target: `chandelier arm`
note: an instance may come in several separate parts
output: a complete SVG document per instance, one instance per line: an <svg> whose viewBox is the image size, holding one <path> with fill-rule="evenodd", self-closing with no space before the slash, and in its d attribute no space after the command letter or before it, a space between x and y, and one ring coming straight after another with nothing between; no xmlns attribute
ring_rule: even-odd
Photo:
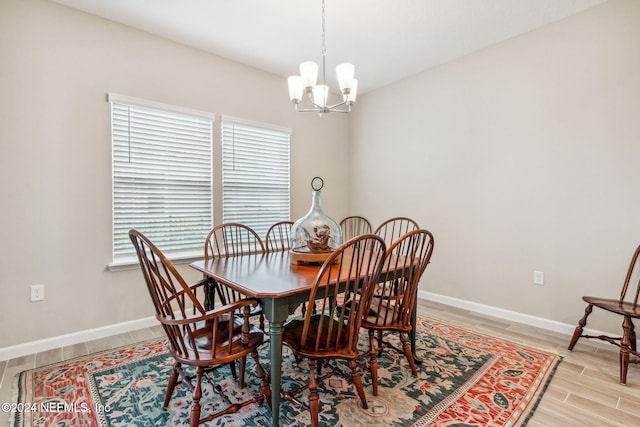
<svg viewBox="0 0 640 427"><path fill-rule="evenodd" d="M326 108L324 107L323 107L316 103L310 93L307 93L307 96L300 100L300 102L295 103L295 108L297 112L317 112L321 111ZM307 104L308 103L309 103L313 106L311 107L299 108L300 106L304 101L304 99L308 100Z"/></svg>
<svg viewBox="0 0 640 427"><path fill-rule="evenodd" d="M317 113L321 111L320 110L315 108L313 109L307 108L301 109L303 108L298 108L298 104L296 104L295 107L295 111L298 112L313 112Z"/></svg>
<svg viewBox="0 0 640 427"><path fill-rule="evenodd" d="M328 112L346 113L348 113L351 111L351 107L350 105L346 105L345 109L334 109L334 107L331 107L331 109L328 109Z"/></svg>
<svg viewBox="0 0 640 427"><path fill-rule="evenodd" d="M314 109L308 109L304 110L298 109L298 105L303 101L295 104L296 110L301 112L308 111L334 111L334 109L338 107L346 105L350 111L351 105L344 101L340 102L333 105L323 107L315 102L311 96L307 96L307 98L311 104L316 108ZM336 112L340 110L335 110Z"/></svg>
<svg viewBox="0 0 640 427"><path fill-rule="evenodd" d="M311 101L313 108L305 107L307 108L300 108L300 103L295 103L294 106L296 112L313 112L322 114L332 112L345 113L349 113L351 110L351 104L348 104L345 102L326 107L322 107L316 104ZM338 107L341 107L344 106L344 109L338 109Z"/></svg>
<svg viewBox="0 0 640 427"><path fill-rule="evenodd" d="M335 104L331 106L329 106L325 107L331 110L337 107L344 106L342 105L347 105L347 103L346 101L342 101L342 102Z"/></svg>
<svg viewBox="0 0 640 427"><path fill-rule="evenodd" d="M324 109L326 107L323 107L315 102L313 98L310 93L307 93L307 98L312 105L314 106L316 110L310 110L312 111L316 111Z"/></svg>

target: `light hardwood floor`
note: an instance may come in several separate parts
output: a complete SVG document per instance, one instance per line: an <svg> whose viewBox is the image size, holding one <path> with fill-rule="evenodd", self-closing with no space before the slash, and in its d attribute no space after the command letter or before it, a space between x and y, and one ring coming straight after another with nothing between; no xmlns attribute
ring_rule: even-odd
<svg viewBox="0 0 640 427"><path fill-rule="evenodd" d="M631 365L626 386L618 383L618 353L612 345L584 339L580 340L572 353L566 349L569 340L569 336L495 318L428 301L421 300L419 304L419 314L487 334L561 355L563 359L528 425L532 427L549 426L591 426L595 427L614 426L640 426L640 365ZM98 351L104 350L163 335L161 327L154 327L1 362L0 363L0 402L16 401L15 378L21 371ZM0 412L0 426L8 425L8 414Z"/></svg>

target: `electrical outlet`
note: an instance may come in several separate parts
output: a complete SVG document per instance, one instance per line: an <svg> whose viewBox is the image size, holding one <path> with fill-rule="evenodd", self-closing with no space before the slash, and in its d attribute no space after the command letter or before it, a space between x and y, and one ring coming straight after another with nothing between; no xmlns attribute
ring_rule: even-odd
<svg viewBox="0 0 640 427"><path fill-rule="evenodd" d="M31 285L31 301L39 301L44 300L45 293L44 284L39 284L35 285Z"/></svg>
<svg viewBox="0 0 640 427"><path fill-rule="evenodd" d="M534 271L533 274L533 283L536 285L544 285L544 272L540 271Z"/></svg>

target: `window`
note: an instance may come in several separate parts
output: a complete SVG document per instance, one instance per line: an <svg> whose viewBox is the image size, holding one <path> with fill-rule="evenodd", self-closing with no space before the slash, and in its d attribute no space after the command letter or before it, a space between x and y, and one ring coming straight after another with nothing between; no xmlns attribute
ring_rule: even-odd
<svg viewBox="0 0 640 427"><path fill-rule="evenodd" d="M109 94L112 118L113 182L113 265L128 264L135 260L135 250L128 236L129 229L135 228L145 234L168 256L173 258L195 256L201 256L204 241L212 226L212 137L213 115L116 95Z"/></svg>
<svg viewBox="0 0 640 427"><path fill-rule="evenodd" d="M222 117L222 178L223 200L223 222L239 222L251 227L263 238L271 225L276 222L290 220L290 130L266 125L261 125L227 117Z"/></svg>

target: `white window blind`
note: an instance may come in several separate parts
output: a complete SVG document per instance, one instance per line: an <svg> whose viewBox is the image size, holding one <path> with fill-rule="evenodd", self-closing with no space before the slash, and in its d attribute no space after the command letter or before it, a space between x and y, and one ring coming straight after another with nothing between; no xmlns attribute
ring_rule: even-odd
<svg viewBox="0 0 640 427"><path fill-rule="evenodd" d="M264 239L268 228L276 222L290 220L290 130L244 122L238 119L222 117L222 177L223 199L223 222L236 222L244 224L252 228Z"/></svg>
<svg viewBox="0 0 640 427"><path fill-rule="evenodd" d="M109 95L112 117L113 172L113 264L126 263L135 257L135 250L128 236L129 229L135 228L145 234L166 254L171 257L201 255L205 239L212 226L212 132L213 118L181 112L177 107L173 111L170 106L157 107L158 104L136 100L132 103L130 98Z"/></svg>

